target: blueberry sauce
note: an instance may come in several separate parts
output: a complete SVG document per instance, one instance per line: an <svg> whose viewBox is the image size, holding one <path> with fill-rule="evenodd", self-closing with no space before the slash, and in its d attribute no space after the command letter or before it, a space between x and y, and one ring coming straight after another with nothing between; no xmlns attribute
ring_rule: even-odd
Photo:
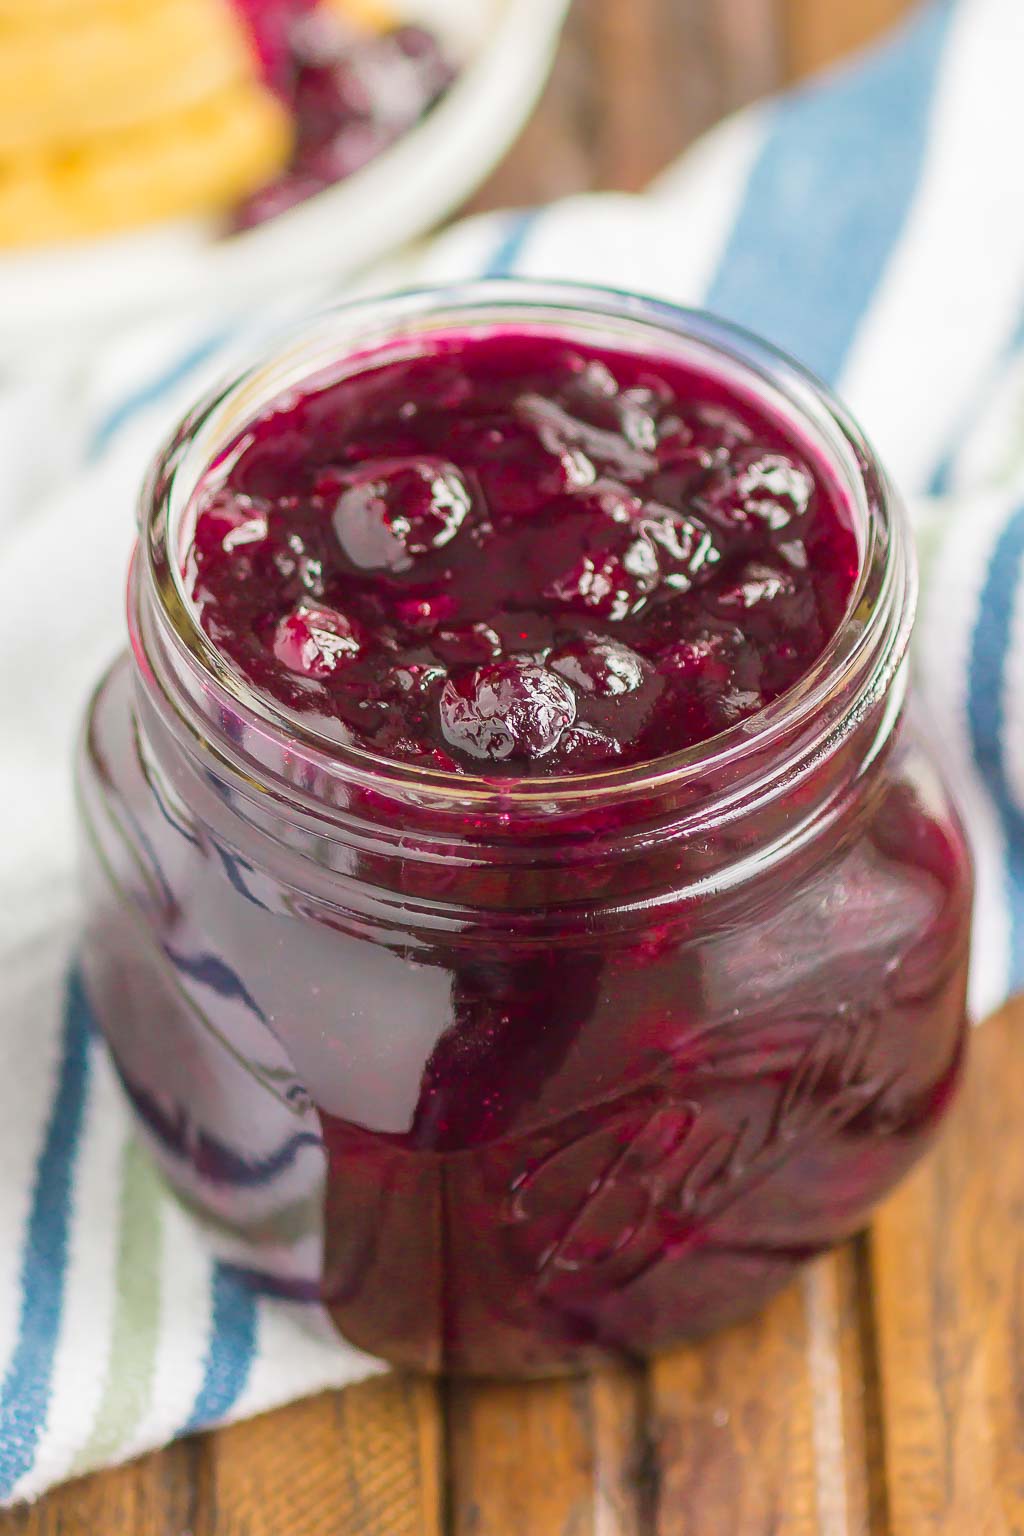
<svg viewBox="0 0 1024 1536"><path fill-rule="evenodd" d="M858 547L838 484L783 427L718 381L671 360L584 348L550 335L518 333L438 340L415 356L379 358L337 382L281 401L230 448L200 489L186 579L208 638L252 686L327 735L394 760L476 775L562 775L644 762L695 746L764 708L804 676L841 623L858 573Z"/></svg>

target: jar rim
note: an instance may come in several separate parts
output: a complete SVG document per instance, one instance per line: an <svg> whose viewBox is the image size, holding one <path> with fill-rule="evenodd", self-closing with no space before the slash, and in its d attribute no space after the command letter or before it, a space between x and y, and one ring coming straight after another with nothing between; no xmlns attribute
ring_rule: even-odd
<svg viewBox="0 0 1024 1536"><path fill-rule="evenodd" d="M155 592L159 641L170 652L172 672L187 669L204 695L239 714L261 734L283 737L321 770L363 785L414 794L422 803L460 801L509 809L556 801L561 809L631 793L655 794L696 781L736 779L746 758L808 734L820 720L823 737L836 727L835 701L843 696L847 715L867 696L879 698L897 672L908 644L916 600L916 574L904 510L882 465L852 417L824 383L768 341L706 312L623 290L587 284L510 278L487 278L349 301L315 312L301 330L208 392L178 427L153 463L139 501L140 549L132 584L136 591L145 583ZM258 413L299 385L320 387L368 359L393 357L397 349L454 328L479 332L510 325L581 341L588 324L618 347L653 357L684 353L781 417L788 413L804 439L838 474L856 515L860 557L858 575L842 622L805 674L771 704L702 743L630 766L517 779L452 772L399 761L321 734L253 688L226 661L204 632L186 587L178 539L180 523L200 479ZM152 675L151 645L140 633L136 603L129 606L133 646L144 671Z"/></svg>

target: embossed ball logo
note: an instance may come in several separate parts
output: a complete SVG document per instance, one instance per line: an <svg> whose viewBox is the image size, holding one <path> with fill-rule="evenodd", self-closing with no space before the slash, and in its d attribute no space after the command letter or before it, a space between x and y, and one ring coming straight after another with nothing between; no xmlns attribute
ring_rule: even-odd
<svg viewBox="0 0 1024 1536"><path fill-rule="evenodd" d="M657 1264L709 1238L714 1224L740 1199L778 1171L812 1137L832 1134L882 1097L891 1085L868 1068L878 1019L868 1016L815 1023L810 1042L776 1073L766 1075L763 1049L756 1067L750 1051L717 1060L693 1076L702 1097L659 1098L614 1112L599 1127L583 1124L514 1181L506 1214L510 1224L533 1241L537 1282L541 1289L614 1291L632 1283ZM756 1071L762 1084L756 1111L732 1118L711 1100L710 1085L737 1086Z"/></svg>

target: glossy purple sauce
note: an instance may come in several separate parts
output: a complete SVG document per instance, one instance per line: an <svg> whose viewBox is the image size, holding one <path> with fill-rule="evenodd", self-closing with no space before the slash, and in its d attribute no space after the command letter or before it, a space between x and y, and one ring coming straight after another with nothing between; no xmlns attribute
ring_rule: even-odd
<svg viewBox="0 0 1024 1536"><path fill-rule="evenodd" d="M858 550L840 491L783 429L716 381L671 360L585 349L546 335L501 335L440 341L420 356L370 367L264 415L224 457L231 467L201 490L188 579L206 634L253 686L329 734L392 759L485 776L563 774L647 761L699 744L774 701L806 673L842 620L857 573Z"/></svg>

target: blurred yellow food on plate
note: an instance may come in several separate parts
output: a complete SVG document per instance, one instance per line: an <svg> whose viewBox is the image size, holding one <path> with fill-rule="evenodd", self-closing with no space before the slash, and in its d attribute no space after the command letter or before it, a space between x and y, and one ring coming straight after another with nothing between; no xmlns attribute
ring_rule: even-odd
<svg viewBox="0 0 1024 1536"><path fill-rule="evenodd" d="M292 129L286 110L264 88L248 81L229 87L211 99L137 129L101 137L60 154L25 154L0 161L0 247L64 241L227 206L271 177L288 156Z"/></svg>
<svg viewBox="0 0 1024 1536"><path fill-rule="evenodd" d="M287 161L293 136L290 115L262 80L254 43L233 0L0 0L0 247L68 240L228 206L272 178Z"/></svg>
<svg viewBox="0 0 1024 1536"><path fill-rule="evenodd" d="M382 31L398 23L398 18L392 6L379 0L325 0L326 4L335 11L358 25L374 30Z"/></svg>
<svg viewBox="0 0 1024 1536"><path fill-rule="evenodd" d="M122 12L101 10L77 17L74 26L10 28L0 25L0 157L17 151L73 147L93 137L172 117L255 75L253 56L237 17L222 0L150 0L146 7Z"/></svg>
<svg viewBox="0 0 1024 1536"><path fill-rule="evenodd" d="M149 0L0 0L0 28L12 22L23 26L37 25L43 27L66 23L80 17L90 18L101 14L110 16L123 15L144 11L149 8Z"/></svg>

